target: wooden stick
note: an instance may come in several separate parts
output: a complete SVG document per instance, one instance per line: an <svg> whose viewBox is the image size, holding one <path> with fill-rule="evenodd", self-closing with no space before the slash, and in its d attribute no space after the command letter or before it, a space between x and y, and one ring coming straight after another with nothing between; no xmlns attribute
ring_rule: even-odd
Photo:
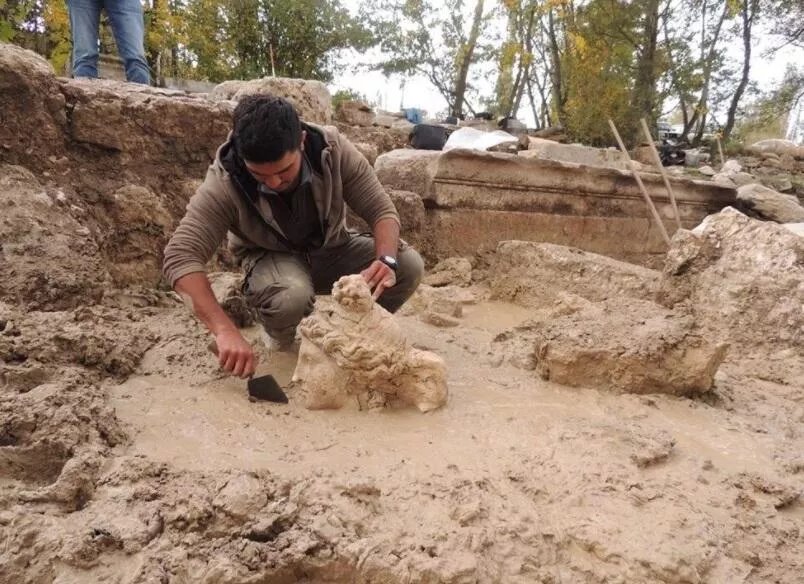
<svg viewBox="0 0 804 584"><path fill-rule="evenodd" d="M715 136L716 138L719 153L721 164L721 168L725 163L725 162L722 148L720 139L720 135L718 132Z"/></svg>
<svg viewBox="0 0 804 584"><path fill-rule="evenodd" d="M682 227L679 210L678 209L676 200L667 174L663 166L654 142L646 122L644 118L642 118L641 123L644 134L651 147L651 151L653 156L654 162L658 167L661 174L671 202L678 228L681 229Z"/></svg>
<svg viewBox="0 0 804 584"><path fill-rule="evenodd" d="M670 239L665 227L653 203L629 154L618 132L616 127L610 118L608 122L621 150L626 158L633 174L638 184L646 203L667 245L670 246Z"/></svg>

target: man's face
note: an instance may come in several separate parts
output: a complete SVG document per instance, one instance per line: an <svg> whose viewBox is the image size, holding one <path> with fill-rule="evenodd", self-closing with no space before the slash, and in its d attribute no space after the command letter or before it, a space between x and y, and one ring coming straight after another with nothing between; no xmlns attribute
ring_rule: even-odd
<svg viewBox="0 0 804 584"><path fill-rule="evenodd" d="M245 166L255 179L270 189L277 192L283 192L295 186L300 173L302 161L302 149L305 136L303 131L302 136L302 142L298 148L287 152L278 160L270 162L255 162L245 161Z"/></svg>

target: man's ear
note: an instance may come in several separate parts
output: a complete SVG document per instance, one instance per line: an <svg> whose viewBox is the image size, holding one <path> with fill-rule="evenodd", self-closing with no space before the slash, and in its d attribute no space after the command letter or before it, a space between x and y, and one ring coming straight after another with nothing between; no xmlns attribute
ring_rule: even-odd
<svg viewBox="0 0 804 584"><path fill-rule="evenodd" d="M303 130L301 134L301 140L300 149L303 150L304 150L304 146L306 137L306 130Z"/></svg>

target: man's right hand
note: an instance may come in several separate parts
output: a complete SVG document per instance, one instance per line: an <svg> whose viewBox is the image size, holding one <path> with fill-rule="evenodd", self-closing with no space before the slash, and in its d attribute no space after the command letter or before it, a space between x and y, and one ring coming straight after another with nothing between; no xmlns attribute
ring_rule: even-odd
<svg viewBox="0 0 804 584"><path fill-rule="evenodd" d="M213 294L208 278L204 272L192 272L180 278L175 282L174 286L177 292L215 337L216 352L221 368L229 373L243 378L247 378L254 374L257 362L253 349L240 333L234 324L221 307Z"/></svg>
<svg viewBox="0 0 804 584"><path fill-rule="evenodd" d="M236 328L219 332L215 337L215 341L217 346L217 354L221 368L233 375L244 379L253 376L256 370L257 360L253 349Z"/></svg>

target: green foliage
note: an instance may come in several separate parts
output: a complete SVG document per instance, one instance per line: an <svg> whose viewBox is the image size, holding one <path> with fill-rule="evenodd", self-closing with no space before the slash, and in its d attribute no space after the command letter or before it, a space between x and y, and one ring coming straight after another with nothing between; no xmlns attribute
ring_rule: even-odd
<svg viewBox="0 0 804 584"><path fill-rule="evenodd" d="M767 138L784 138L789 121L789 116L799 105L804 104L804 68L797 68L791 65L787 68L784 78L778 86L762 94L745 108L741 117L741 121L736 127L732 137L735 141L748 143ZM793 128L794 134L804 128Z"/></svg>
<svg viewBox="0 0 804 584"><path fill-rule="evenodd" d="M365 95L352 89L341 89L334 93L331 101L334 110L342 103L352 101L360 101L368 104L370 102Z"/></svg>
<svg viewBox="0 0 804 584"><path fill-rule="evenodd" d="M10 42L14 40L21 28L23 24L31 13L35 3L31 0L0 0L0 41L5 42Z"/></svg>
<svg viewBox="0 0 804 584"><path fill-rule="evenodd" d="M351 16L338 0L297 0L293 2L274 0L186 0L182 15L180 35L186 43L182 50L188 73L214 81L230 78L246 79L271 75L330 81L336 69L334 57L338 50L347 48L364 49L373 44L372 36L361 20Z"/></svg>
<svg viewBox="0 0 804 584"><path fill-rule="evenodd" d="M656 42L655 31L646 31L646 21L652 16L646 11L651 2L631 3L619 0L592 0L584 6L565 18L565 47L561 62L565 95L561 117L569 135L574 139L597 145L607 145L615 142L606 120L613 119L625 141L633 144L637 139L639 118L644 116L651 120L656 118L655 102L646 108L639 105L646 91L655 91L655 80L661 72L661 51L646 52L650 42ZM639 72L647 68L649 88L639 84Z"/></svg>
<svg viewBox="0 0 804 584"><path fill-rule="evenodd" d="M273 75L330 81L337 69L335 58L339 50L349 48L362 50L372 45L374 40L363 20L352 16L339 0L295 0L291 2L274 0L151 0L144 3L146 53L152 68L160 76L170 75L214 81L237 78L251 78ZM59 71L69 55L69 25L64 0L0 0L0 40L11 40L46 55Z"/></svg>
<svg viewBox="0 0 804 584"><path fill-rule="evenodd" d="M63 0L53 0L47 4L45 11L45 21L47 24L47 32L50 42L50 53L48 57L55 71L60 72L65 71L66 67L71 55L71 43L69 25L69 17L66 4Z"/></svg>

